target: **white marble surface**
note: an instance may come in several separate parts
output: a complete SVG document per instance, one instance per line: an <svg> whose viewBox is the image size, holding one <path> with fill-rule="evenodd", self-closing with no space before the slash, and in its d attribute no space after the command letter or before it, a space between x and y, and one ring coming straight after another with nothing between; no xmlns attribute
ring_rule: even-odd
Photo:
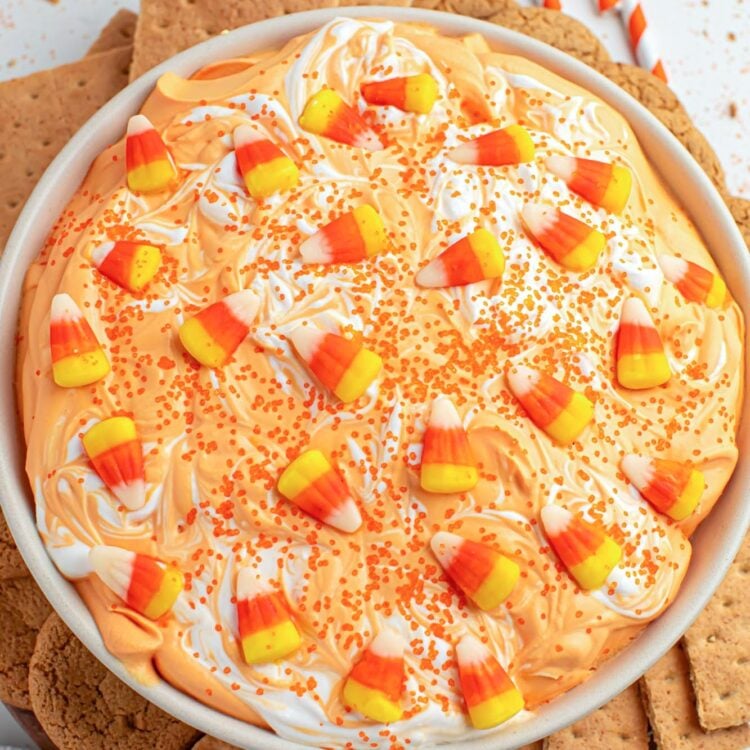
<svg viewBox="0 0 750 750"><path fill-rule="evenodd" d="M732 193L750 198L750 145L745 132L750 126L750 0L641 0L671 76L671 84L720 156ZM0 81L78 59L83 53L118 6L138 10L139 0L60 0L56 4L45 0L0 0ZM633 62L624 30L615 12L603 17L595 12L595 0L563 0L566 12L588 24L601 38L615 59ZM0 742L27 748L33 748L7 712L0 705ZM524 4L532 4L532 0L519 0Z"/></svg>

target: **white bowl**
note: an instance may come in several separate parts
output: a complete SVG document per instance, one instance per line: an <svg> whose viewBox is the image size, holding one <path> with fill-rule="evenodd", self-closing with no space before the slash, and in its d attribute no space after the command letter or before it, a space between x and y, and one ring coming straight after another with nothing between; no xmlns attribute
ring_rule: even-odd
<svg viewBox="0 0 750 750"><path fill-rule="evenodd" d="M450 35L481 33L498 49L530 58L600 96L626 116L651 160L701 231L734 296L746 313L750 292L750 259L743 240L725 204L707 176L680 143L652 114L610 81L583 64L553 48L493 24L451 14L415 9L373 7L322 9L268 20L222 35L183 52L142 76L96 113L71 140L46 171L23 210L0 262L0 306L5 313L0 321L0 423L6 426L0 433L0 499L10 527L26 563L55 610L100 661L141 695L186 723L233 744L255 750L291 750L303 747L213 710L164 683L149 688L139 684L105 648L94 620L73 587L61 576L46 553L35 526L30 491L23 467L24 451L14 389L15 339L24 273L40 250L52 225L78 187L94 158L108 145L122 137L128 117L137 111L161 74L170 71L187 76L207 63L282 44L292 37L312 30L339 15L377 17L430 24ZM633 644L598 669L588 681L536 711L532 721L513 723L500 733L443 746L449 748L509 750L551 734L599 707L633 683L676 642L708 602L738 550L750 520L750 462L741 460L720 502L694 536L694 557L677 599L663 616L648 626ZM739 439L740 457L746 455L749 398L744 402Z"/></svg>

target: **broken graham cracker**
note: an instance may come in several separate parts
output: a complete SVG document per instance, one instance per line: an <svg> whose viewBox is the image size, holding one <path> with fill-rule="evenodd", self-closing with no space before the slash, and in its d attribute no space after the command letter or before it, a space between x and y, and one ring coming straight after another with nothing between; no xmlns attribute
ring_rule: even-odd
<svg viewBox="0 0 750 750"><path fill-rule="evenodd" d="M550 736L544 741L543 750L575 750L580 747L589 750L649 750L648 722L643 708L638 685L634 684L607 704L580 721Z"/></svg>
<svg viewBox="0 0 750 750"><path fill-rule="evenodd" d="M132 46L137 18L137 14L129 10L120 9L110 20L100 33L89 49L86 54L90 55L123 47Z"/></svg>
<svg viewBox="0 0 750 750"><path fill-rule="evenodd" d="M718 590L695 623L686 633L684 641L700 724L706 730L722 729L750 722L750 596L750 537L748 537Z"/></svg>
<svg viewBox="0 0 750 750"><path fill-rule="evenodd" d="M750 725L711 732L704 731L698 721L690 679L688 661L680 645L672 648L641 680L641 692L653 732L654 739L658 750L741 750L750 745Z"/></svg>
<svg viewBox="0 0 750 750"><path fill-rule="evenodd" d="M0 145L0 165L4 177L0 191L0 251L3 247L26 200L44 171L60 150L86 121L92 115L127 84L127 78L132 52L130 46L91 55L79 61L17 79L0 83Z"/></svg>

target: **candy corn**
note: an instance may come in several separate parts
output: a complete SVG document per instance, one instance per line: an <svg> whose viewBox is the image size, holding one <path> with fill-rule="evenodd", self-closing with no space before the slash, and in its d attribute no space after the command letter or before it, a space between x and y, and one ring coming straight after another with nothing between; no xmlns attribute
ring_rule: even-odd
<svg viewBox="0 0 750 750"><path fill-rule="evenodd" d="M496 166L515 165L533 161L535 154L535 147L530 135L524 127L517 125L512 125L503 129L491 132L461 144L448 154L449 158L458 163L485 166Z"/></svg>
<svg viewBox="0 0 750 750"><path fill-rule="evenodd" d="M542 525L552 548L564 566L582 589L589 590L600 588L619 561L622 553L618 544L599 527L586 521L578 515L556 505L546 505L541 512Z"/></svg>
<svg viewBox="0 0 750 750"><path fill-rule="evenodd" d="M247 335L260 305L257 297L251 290L243 290L232 294L205 308L195 316L186 320L179 329L179 337L184 347L198 362L209 367L216 368L226 364Z"/></svg>
<svg viewBox="0 0 750 750"><path fill-rule="evenodd" d="M113 242L107 242L97 247L92 254L93 263L102 274L119 286L133 293L141 292L154 277L159 269L162 260L160 251L158 247L145 243L120 240Z"/></svg>
<svg viewBox="0 0 750 750"><path fill-rule="evenodd" d="M276 592L268 585L260 581L255 571L249 568L242 568L238 575L236 596L237 604L238 627L243 655L246 663L251 665L279 660L294 652L301 644L301 637L280 594Z"/></svg>
<svg viewBox="0 0 750 750"><path fill-rule="evenodd" d="M554 10L562 10L562 5L561 0L538 0L538 3L541 7Z"/></svg>
<svg viewBox="0 0 750 750"><path fill-rule="evenodd" d="M56 384L62 387L78 387L93 383L105 377L110 371L109 362L95 335L80 309L68 294L60 293L53 297L50 313L50 341L53 378Z"/></svg>
<svg viewBox="0 0 750 750"><path fill-rule="evenodd" d="M375 637L352 669L344 685L342 696L345 704L368 718L381 723L390 723L399 720L404 713L400 702L405 679L403 654L405 646L403 639L394 632L384 631Z"/></svg>
<svg viewBox="0 0 750 750"><path fill-rule="evenodd" d="M431 111L438 96L438 84L434 77L428 74L415 75L361 84L362 97L370 104L377 105L391 105L403 111L421 114L427 114Z"/></svg>
<svg viewBox="0 0 750 750"><path fill-rule="evenodd" d="M619 0L619 8L622 21L626 28L634 55L639 66L647 70L665 82L668 82L668 77L653 35L653 29L648 26L640 0Z"/></svg>
<svg viewBox="0 0 750 750"><path fill-rule="evenodd" d="M382 359L375 353L353 340L306 326L300 326L292 332L290 337L296 351L312 373L320 383L345 403L351 402L362 396L379 373L382 367Z"/></svg>
<svg viewBox="0 0 750 750"><path fill-rule="evenodd" d="M511 391L533 422L556 442L561 445L568 445L577 439L593 418L593 404L587 397L546 374L522 365L512 367L508 374L508 381Z"/></svg>
<svg viewBox="0 0 750 750"><path fill-rule="evenodd" d="M128 189L139 192L153 192L165 189L175 178L177 174L169 153L161 137L147 118L140 114L131 117L128 124L126 138L126 159Z"/></svg>
<svg viewBox="0 0 750 750"><path fill-rule="evenodd" d="M107 587L111 590L132 609L150 619L157 620L167 613L173 606L184 586L183 574L172 566L168 566L148 556L117 547L100 545L93 547L89 554L89 560L94 571Z"/></svg>
<svg viewBox="0 0 750 750"><path fill-rule="evenodd" d="M385 251L388 246L386 231L381 217L372 206L365 204L341 216L323 227L303 242L299 249L304 262L329 264L334 263L352 263L364 260Z"/></svg>
<svg viewBox="0 0 750 750"><path fill-rule="evenodd" d="M523 697L489 649L473 636L465 634L456 646L456 654L460 683L472 725L477 729L487 729L505 722L524 708L524 701Z"/></svg>
<svg viewBox="0 0 750 750"><path fill-rule="evenodd" d="M478 483L478 474L475 460L468 442L467 436L455 407L447 396L440 395L433 402L429 419L424 435L421 463L421 486L425 491L437 493L449 493L464 492L473 488Z"/></svg>
<svg viewBox="0 0 750 750"><path fill-rule="evenodd" d="M346 104L338 93L330 89L323 89L309 99L299 119L300 126L305 130L316 135L321 135L337 142L372 151L381 151L384 147L377 135L368 125L355 108Z"/></svg>
<svg viewBox="0 0 750 750"><path fill-rule="evenodd" d="M625 167L595 160L559 155L552 155L546 160L547 169L563 180L570 189L591 203L613 213L620 213L626 206L632 187L632 173Z"/></svg>
<svg viewBox="0 0 750 750"><path fill-rule="evenodd" d="M687 464L644 456L629 454L622 459L621 468L626 476L644 498L648 501L660 512L677 521L683 520L692 514L698 504L706 486L705 478L702 472Z"/></svg>
<svg viewBox="0 0 750 750"><path fill-rule="evenodd" d="M661 268L665 276L687 300L704 304L710 308L722 308L728 303L729 299L728 291L725 283L721 277L694 263L677 257L666 255L660 255L658 259Z"/></svg>
<svg viewBox="0 0 750 750"><path fill-rule="evenodd" d="M666 383L671 377L671 370L658 332L643 302L638 297L630 297L623 305L617 339L617 379L620 385L626 388L635 390L652 388Z"/></svg>
<svg viewBox="0 0 750 750"><path fill-rule="evenodd" d="M529 232L535 240L550 257L568 270L577 271L586 271L594 266L606 244L606 238L602 233L573 217L557 209L540 204L527 204L523 210L523 220Z"/></svg>
<svg viewBox="0 0 750 750"><path fill-rule="evenodd" d="M82 440L84 448L97 474L120 502L129 510L136 510L145 504L145 474L142 447L133 420L123 415L102 420L90 428L84 435Z"/></svg>
<svg viewBox="0 0 750 750"><path fill-rule="evenodd" d="M432 538L431 547L441 566L449 577L477 607L483 610L493 610L508 598L519 578L520 570L516 563L487 546L448 532L438 532Z"/></svg>
<svg viewBox="0 0 750 750"><path fill-rule="evenodd" d="M484 280L502 277L505 265L505 256L497 240L488 230L480 228L450 246L416 274L416 283L421 287L434 288L465 285Z"/></svg>
<svg viewBox="0 0 750 750"><path fill-rule="evenodd" d="M321 451L313 449L306 451L299 456L284 470L277 484L280 494L319 521L342 531L349 533L356 531L361 525L362 521L359 510L343 478Z"/></svg>
<svg viewBox="0 0 750 750"><path fill-rule="evenodd" d="M295 187L299 180L299 170L293 161L275 144L258 133L251 126L243 125L233 130L233 139L237 164L248 193L256 200L266 198L278 192L285 192Z"/></svg>
<svg viewBox="0 0 750 750"><path fill-rule="evenodd" d="M618 4L620 0L598 0L599 13L603 13L613 8Z"/></svg>

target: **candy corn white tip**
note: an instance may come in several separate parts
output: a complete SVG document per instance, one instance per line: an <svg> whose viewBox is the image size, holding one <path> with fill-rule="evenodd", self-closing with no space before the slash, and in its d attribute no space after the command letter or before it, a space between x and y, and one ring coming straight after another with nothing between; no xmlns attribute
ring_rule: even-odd
<svg viewBox="0 0 750 750"><path fill-rule="evenodd" d="M402 657L406 646L405 640L399 634L392 630L384 630L373 639L369 646L369 650L376 655L386 658L395 658Z"/></svg>
<svg viewBox="0 0 750 750"><path fill-rule="evenodd" d="M71 296L66 293L57 293L52 300L50 310L50 315L51 321L60 322L77 320L83 317L82 312Z"/></svg>
<svg viewBox="0 0 750 750"><path fill-rule="evenodd" d="M140 480L127 484L123 484L112 488L112 491L120 503L125 506L128 510L133 511L142 508L146 500L146 490L145 483Z"/></svg>
<svg viewBox="0 0 750 750"><path fill-rule="evenodd" d="M288 335L295 349L301 358L307 362L311 361L326 333L310 326L298 326Z"/></svg>
<svg viewBox="0 0 750 750"><path fill-rule="evenodd" d="M623 303L621 322L634 325L652 328L654 325L650 315L645 305L641 299L637 297L630 297Z"/></svg>
<svg viewBox="0 0 750 750"><path fill-rule="evenodd" d="M465 665L483 663L491 654L490 650L476 638L470 634L466 634L460 640L456 646L456 652L457 658L460 663Z"/></svg>
<svg viewBox="0 0 750 750"><path fill-rule="evenodd" d="M332 261L333 255L328 241L324 234L319 231L314 234L304 241L302 243L299 248L300 254L304 262L309 263L328 263Z"/></svg>
<svg viewBox="0 0 750 750"><path fill-rule="evenodd" d="M359 529L362 523L361 515L355 501L350 497L344 504L337 508L326 520L327 524L346 533L351 533Z"/></svg>
<svg viewBox="0 0 750 750"><path fill-rule="evenodd" d="M138 114L131 117L128 122L127 131L126 136L136 136L155 128L146 115Z"/></svg>
<svg viewBox="0 0 750 750"><path fill-rule="evenodd" d="M92 261L97 267L101 266L113 249L116 243L109 241L97 246L92 253Z"/></svg>
<svg viewBox="0 0 750 750"><path fill-rule="evenodd" d="M357 147L373 152L384 150L384 145L377 135L372 131L366 131L359 134L354 145Z"/></svg>
<svg viewBox="0 0 750 750"><path fill-rule="evenodd" d="M457 554L464 540L458 535L450 532L440 531L433 536L430 543L433 552L443 568L448 569Z"/></svg>
<svg viewBox="0 0 750 750"><path fill-rule="evenodd" d="M448 158L457 163L462 164L476 164L479 159L479 148L475 141L469 141L459 145L448 153Z"/></svg>
<svg viewBox="0 0 750 750"><path fill-rule="evenodd" d="M250 125L240 125L233 130L233 142L236 149L241 147L264 139L264 136L257 131Z"/></svg>
<svg viewBox="0 0 750 750"><path fill-rule="evenodd" d="M637 487L643 487L648 485L651 481L653 477L653 466L652 459L648 457L634 454L629 454L622 459L621 468L631 482Z"/></svg>
<svg viewBox="0 0 750 750"><path fill-rule="evenodd" d="M511 368L508 373L508 382L511 390L517 397L522 397L530 392L539 379L539 373L533 369L523 365L518 365Z"/></svg>
<svg viewBox="0 0 750 750"><path fill-rule="evenodd" d="M448 285L448 278L442 262L437 258L431 262L417 273L415 279L417 285L426 288L441 288Z"/></svg>
<svg viewBox="0 0 750 750"><path fill-rule="evenodd" d="M541 518L545 531L550 535L555 536L563 532L568 526L572 517L572 513L566 509L553 504L542 507L541 514Z"/></svg>
<svg viewBox="0 0 750 750"><path fill-rule="evenodd" d="M256 570L247 567L241 569L238 574L236 595L238 600L251 600L262 594L272 593L273 589L269 584L261 579Z"/></svg>
<svg viewBox="0 0 750 750"><path fill-rule="evenodd" d="M453 403L449 397L445 395L439 395L434 400L432 404L430 413L429 426L438 429L450 429L462 427L461 419Z"/></svg>
<svg viewBox="0 0 750 750"><path fill-rule="evenodd" d="M554 225L557 217L557 211L551 207L538 203L527 203L522 210L522 217L524 222L533 235L544 234L548 229Z"/></svg>
<svg viewBox="0 0 750 750"><path fill-rule="evenodd" d="M136 553L118 547L103 545L91 547L89 558L92 568L97 575L118 597L125 599L130 583Z"/></svg>
<svg viewBox="0 0 750 750"><path fill-rule="evenodd" d="M682 280L687 272L688 268L687 261L677 257L665 254L658 255L658 263L666 279L672 283L675 284Z"/></svg>
<svg viewBox="0 0 750 750"><path fill-rule="evenodd" d="M562 155L552 155L547 158L546 163L548 170L566 182L572 179L576 170L576 158Z"/></svg>
<svg viewBox="0 0 750 750"><path fill-rule="evenodd" d="M224 301L234 317L245 326L249 327L256 317L259 307L259 300L256 294L250 290L241 290L225 297Z"/></svg>

